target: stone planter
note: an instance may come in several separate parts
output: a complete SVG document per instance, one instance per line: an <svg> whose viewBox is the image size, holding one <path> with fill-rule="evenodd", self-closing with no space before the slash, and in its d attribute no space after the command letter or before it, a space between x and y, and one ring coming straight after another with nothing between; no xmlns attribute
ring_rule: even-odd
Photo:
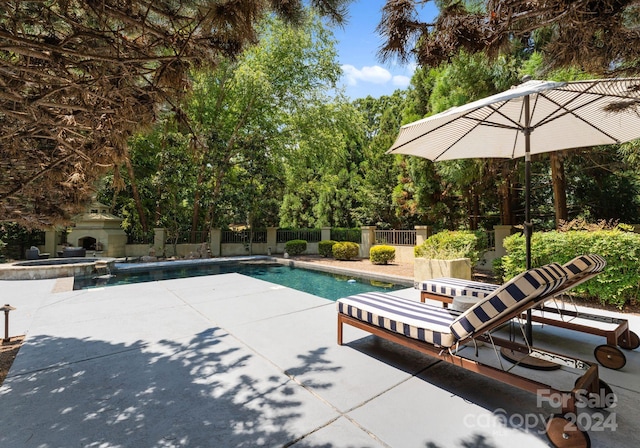
<svg viewBox="0 0 640 448"><path fill-rule="evenodd" d="M435 259L415 258L414 265L414 280L417 282L434 278L447 277L457 278L471 280L471 262L469 258L462 258L449 260L441 259Z"/></svg>

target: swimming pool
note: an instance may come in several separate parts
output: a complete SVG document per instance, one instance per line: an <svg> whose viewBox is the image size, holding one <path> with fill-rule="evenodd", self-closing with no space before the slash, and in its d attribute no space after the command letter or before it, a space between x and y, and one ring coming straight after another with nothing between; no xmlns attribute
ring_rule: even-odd
<svg viewBox="0 0 640 448"><path fill-rule="evenodd" d="M111 276L76 277L74 283L74 289L86 289L98 287L192 277L196 276L238 273L305 292L335 301L339 298L358 293L376 291L392 291L407 288L407 286L384 281L359 278L352 275L329 273L287 266L271 261L259 260L232 261L221 263L160 263L153 267L148 263L131 264L127 263L116 263Z"/></svg>

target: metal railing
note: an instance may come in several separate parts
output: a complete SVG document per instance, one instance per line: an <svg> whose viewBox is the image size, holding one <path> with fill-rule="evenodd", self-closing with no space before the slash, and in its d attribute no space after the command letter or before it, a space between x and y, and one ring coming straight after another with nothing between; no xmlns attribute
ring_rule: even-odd
<svg viewBox="0 0 640 448"><path fill-rule="evenodd" d="M267 243L267 230L243 230L239 231L227 230L223 230L221 236L221 241L224 245L226 243L245 244L249 244L249 242L256 243Z"/></svg>
<svg viewBox="0 0 640 448"><path fill-rule="evenodd" d="M182 231L177 234L178 235L169 233L166 240L166 244L173 244L174 242L178 244L199 244L203 243L208 242L209 232L205 231Z"/></svg>
<svg viewBox="0 0 640 448"><path fill-rule="evenodd" d="M145 235L131 234L127 234L127 244L150 244L150 245L154 243L154 236L153 234ZM65 237L65 241L66 243L66 239Z"/></svg>
<svg viewBox="0 0 640 448"><path fill-rule="evenodd" d="M321 229L277 229L276 242L279 243L285 243L292 240L304 240L308 242L319 242L321 239Z"/></svg>
<svg viewBox="0 0 640 448"><path fill-rule="evenodd" d="M487 251L494 251L495 249L496 244L495 237L495 231L486 231L485 234Z"/></svg>
<svg viewBox="0 0 640 448"><path fill-rule="evenodd" d="M361 229L356 229L332 228L330 234L331 240L338 241L347 241L356 243L361 244L361 239L362 233Z"/></svg>
<svg viewBox="0 0 640 448"><path fill-rule="evenodd" d="M375 240L376 244L386 244L398 246L416 246L416 230L375 230Z"/></svg>

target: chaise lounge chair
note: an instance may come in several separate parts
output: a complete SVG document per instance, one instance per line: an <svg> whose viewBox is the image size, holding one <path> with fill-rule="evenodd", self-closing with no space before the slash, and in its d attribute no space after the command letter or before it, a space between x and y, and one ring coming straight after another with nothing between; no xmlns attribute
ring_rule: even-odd
<svg viewBox="0 0 640 448"><path fill-rule="evenodd" d="M394 296L384 293L364 293L337 300L338 318L338 344L343 345L343 325L347 324L386 339L466 369L542 396L562 396L562 415L552 416L547 425L547 436L554 446L589 446L589 436L567 417L570 413L575 414L580 406L576 406L586 395L601 397L610 392L610 388L599 379L597 364L550 352L523 346L514 342L494 336L492 332L511 320L520 317L523 312L545 300L565 286L570 275L567 269L556 263L524 272L496 289L463 313L444 308ZM524 348L534 357L551 360L582 372L571 391L561 391L539 382L516 374L502 367L495 367L461 355L459 346L480 341L496 346L520 350Z"/></svg>
<svg viewBox="0 0 640 448"><path fill-rule="evenodd" d="M594 350L594 355L597 361L605 367L613 369L621 369L626 363L626 358L624 354L618 347L632 350L640 346L638 335L629 329L628 320L588 313L579 312L575 306L573 310L563 308L564 304L555 302L553 307L543 303L532 309L532 321L553 326L605 337L606 344L597 346ZM415 283L415 287L421 291L421 301L428 299L440 301L446 306L454 301L455 297L461 296L483 298L490 294L499 286L475 281L451 278L438 278ZM602 272L606 266L606 262L602 256L592 254L577 257L562 266L568 271L568 278L564 287L556 291L554 297L558 297L569 289L592 278ZM595 324L589 325L589 321Z"/></svg>

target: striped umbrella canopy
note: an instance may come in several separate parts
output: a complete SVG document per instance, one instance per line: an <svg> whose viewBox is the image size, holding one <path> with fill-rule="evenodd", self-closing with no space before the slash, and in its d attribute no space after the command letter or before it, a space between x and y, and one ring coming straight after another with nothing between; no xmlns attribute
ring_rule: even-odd
<svg viewBox="0 0 640 448"><path fill-rule="evenodd" d="M532 154L582 147L620 143L640 138L640 78L628 78L565 82L530 80L509 90L426 118L403 126L389 152L420 156L434 161L469 158L517 158Z"/></svg>
<svg viewBox="0 0 640 448"><path fill-rule="evenodd" d="M556 82L526 79L523 83L506 91L402 126L398 136L388 153L419 156L435 161L471 158L514 158L525 157L525 230L527 269L531 268L530 175L530 155L572 148L622 143L640 138L640 78L619 79L603 79L567 82ZM531 342L531 326L529 318L527 333Z"/></svg>

